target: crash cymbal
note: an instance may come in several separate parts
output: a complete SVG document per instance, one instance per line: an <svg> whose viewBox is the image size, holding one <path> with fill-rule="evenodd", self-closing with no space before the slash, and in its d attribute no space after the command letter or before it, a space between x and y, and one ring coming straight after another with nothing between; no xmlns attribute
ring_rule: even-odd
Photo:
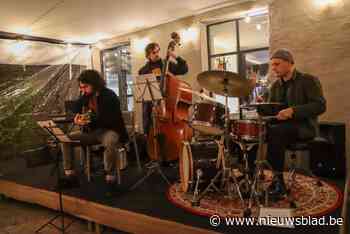
<svg viewBox="0 0 350 234"><path fill-rule="evenodd" d="M250 87L249 80L239 77L239 75L235 73L227 71L206 71L201 73L197 76L197 80L202 87L217 94L225 96L225 95L235 97L244 97L249 95L253 87Z"/></svg>

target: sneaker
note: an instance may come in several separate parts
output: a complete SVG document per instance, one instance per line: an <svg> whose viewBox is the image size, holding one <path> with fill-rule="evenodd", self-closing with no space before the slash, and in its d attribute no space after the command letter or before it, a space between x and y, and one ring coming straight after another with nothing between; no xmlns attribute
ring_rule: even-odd
<svg viewBox="0 0 350 234"><path fill-rule="evenodd" d="M75 175L75 171L70 169L65 169L64 172L65 176L70 177Z"/></svg>
<svg viewBox="0 0 350 234"><path fill-rule="evenodd" d="M112 184L116 182L116 176L115 175L111 175L107 174L105 178L107 184Z"/></svg>
<svg viewBox="0 0 350 234"><path fill-rule="evenodd" d="M281 174L277 175L276 175L273 177L271 185L268 187L269 195L269 196L275 200L279 200L284 197L287 193L286 187L283 179L283 175Z"/></svg>

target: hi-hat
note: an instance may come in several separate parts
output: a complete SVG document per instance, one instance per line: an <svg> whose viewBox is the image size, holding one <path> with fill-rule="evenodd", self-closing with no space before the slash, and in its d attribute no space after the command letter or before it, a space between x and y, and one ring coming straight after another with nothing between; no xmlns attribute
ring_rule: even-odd
<svg viewBox="0 0 350 234"><path fill-rule="evenodd" d="M282 103L276 102L264 102L260 103L251 103L246 106L256 108L257 112L262 116L274 116L278 114L278 112L287 107L286 106L286 105Z"/></svg>
<svg viewBox="0 0 350 234"><path fill-rule="evenodd" d="M197 76L197 80L202 87L217 94L225 96L225 95L235 97L243 97L248 96L251 92L253 88L247 79L241 77L237 74L232 72L226 71L206 71L201 73Z"/></svg>

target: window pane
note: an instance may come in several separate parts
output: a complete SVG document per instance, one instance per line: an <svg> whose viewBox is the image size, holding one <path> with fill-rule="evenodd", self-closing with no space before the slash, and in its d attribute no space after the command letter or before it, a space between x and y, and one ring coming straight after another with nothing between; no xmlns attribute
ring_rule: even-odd
<svg viewBox="0 0 350 234"><path fill-rule="evenodd" d="M111 89L118 95L120 102L122 110L126 110L131 107L129 105L129 100L128 96L132 94L132 88L131 83L132 85L131 68L131 58L129 50L129 44L124 46L119 46L115 48L104 51L102 55L103 57L103 66L105 74L106 82L107 87Z"/></svg>
<svg viewBox="0 0 350 234"><path fill-rule="evenodd" d="M228 23L216 24L218 25L209 26L209 35L210 51L211 55L225 53L233 52L237 51L237 42L236 27L235 22L226 22Z"/></svg>
<svg viewBox="0 0 350 234"><path fill-rule="evenodd" d="M129 73L127 76L127 95L131 95L133 94L132 90L133 92L133 85L132 87L133 83L133 79L131 75Z"/></svg>
<svg viewBox="0 0 350 234"><path fill-rule="evenodd" d="M249 77L251 73L256 73L257 79L257 85L253 92L252 93L251 97L251 101L255 101L257 95L258 96L262 96L266 91L267 93L267 79L269 67L269 51L267 50L262 50L260 51L259 51L248 53L243 54L245 69L246 76Z"/></svg>
<svg viewBox="0 0 350 234"><path fill-rule="evenodd" d="M266 15L262 15L260 16L256 16L251 18L250 22L244 21L246 20L241 20L239 21L240 39L240 50L245 50L264 47L268 47L269 45L269 37L268 20L268 16Z"/></svg>
<svg viewBox="0 0 350 234"><path fill-rule="evenodd" d="M134 97L133 96L129 96L128 99L127 103L128 101L128 111L133 111L134 105Z"/></svg>
<svg viewBox="0 0 350 234"><path fill-rule="evenodd" d="M110 71L106 71L105 76L106 74L106 84L107 88L112 89L118 96L120 95L119 92L119 87L118 74L109 72Z"/></svg>
<svg viewBox="0 0 350 234"><path fill-rule="evenodd" d="M224 70L233 72L237 73L238 71L238 64L237 55L230 55L228 56L223 56L212 58L211 59L211 70Z"/></svg>
<svg viewBox="0 0 350 234"><path fill-rule="evenodd" d="M232 97L228 97L228 103L229 113L238 113L239 111L239 98ZM220 103L224 105L225 105L225 97L220 95L215 95L215 99Z"/></svg>

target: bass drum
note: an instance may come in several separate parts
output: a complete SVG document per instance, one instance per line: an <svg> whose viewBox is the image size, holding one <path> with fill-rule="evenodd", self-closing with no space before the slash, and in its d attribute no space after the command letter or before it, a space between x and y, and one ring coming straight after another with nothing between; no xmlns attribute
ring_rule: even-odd
<svg viewBox="0 0 350 234"><path fill-rule="evenodd" d="M216 167L218 155L218 145L215 141L199 142L190 143L184 140L179 162L180 177L181 183L181 188L183 192L190 192L194 191L197 180L197 171L200 170L202 175L201 175L199 183L199 189L201 190L205 188L208 184L209 186L210 180L214 178L218 171L217 167Z"/></svg>

